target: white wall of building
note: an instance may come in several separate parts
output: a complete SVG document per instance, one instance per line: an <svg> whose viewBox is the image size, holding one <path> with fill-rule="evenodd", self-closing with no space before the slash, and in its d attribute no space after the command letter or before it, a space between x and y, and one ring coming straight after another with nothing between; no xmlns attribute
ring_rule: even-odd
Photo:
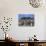
<svg viewBox="0 0 46 46"><path fill-rule="evenodd" d="M37 39L39 39L39 40L46 40L45 36L46 37L45 33L46 34L45 32L46 32L45 30L45 15L46 15L45 11L46 12L46 8L45 7L34 8L30 6L29 1L28 0L0 0L0 19L2 19L5 15L6 17L12 17L13 19L12 25L10 31L7 32L10 33L10 35L12 35L14 37L14 40L16 38L16 40L28 40L29 39L29 37L32 37L35 34L37 35ZM35 15L35 26L34 27L20 27L18 26L18 19L17 16L18 16L18 14L23 14L23 13L30 13ZM4 39L4 37L2 37L2 33L4 34L2 31L0 31L0 35L1 35L0 37L1 40L3 38ZM0 30L1 30L1 29Z"/></svg>

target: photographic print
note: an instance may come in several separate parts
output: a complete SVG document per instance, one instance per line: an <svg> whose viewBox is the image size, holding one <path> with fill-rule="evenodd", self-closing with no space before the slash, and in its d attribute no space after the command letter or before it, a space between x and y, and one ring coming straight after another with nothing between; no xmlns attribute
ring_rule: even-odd
<svg viewBox="0 0 46 46"><path fill-rule="evenodd" d="M32 14L19 14L18 17L18 25L21 26L34 26L34 15Z"/></svg>

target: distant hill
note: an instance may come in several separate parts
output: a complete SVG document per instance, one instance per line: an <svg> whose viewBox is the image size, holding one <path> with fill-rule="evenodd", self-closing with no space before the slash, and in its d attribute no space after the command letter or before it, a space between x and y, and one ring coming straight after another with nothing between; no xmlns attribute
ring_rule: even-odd
<svg viewBox="0 0 46 46"><path fill-rule="evenodd" d="M29 19L33 20L35 18L27 17L23 17L20 19L24 20Z"/></svg>

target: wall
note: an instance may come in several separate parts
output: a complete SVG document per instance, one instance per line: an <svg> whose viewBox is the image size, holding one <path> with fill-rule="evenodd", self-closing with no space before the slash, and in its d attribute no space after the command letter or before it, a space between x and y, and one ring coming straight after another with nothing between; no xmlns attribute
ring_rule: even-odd
<svg viewBox="0 0 46 46"><path fill-rule="evenodd" d="M7 32L11 35L13 35L9 37L13 37L15 39L16 37L16 40L26 40L30 38L28 37L32 37L35 33L37 35L37 39L41 40L45 40L45 33L46 35L45 30L45 13L46 15L45 11L46 13L46 8L45 7L35 8L31 7L28 0L0 0L0 20L2 16L3 19L4 16L8 17L12 17L13 19L12 25L10 31ZM35 26L33 27L20 27L18 26L18 22L17 15L20 13L31 13L35 15ZM4 37L0 36L0 40L1 39L3 38L4 40ZM1 31L0 34L1 35L3 35L1 33L5 34Z"/></svg>

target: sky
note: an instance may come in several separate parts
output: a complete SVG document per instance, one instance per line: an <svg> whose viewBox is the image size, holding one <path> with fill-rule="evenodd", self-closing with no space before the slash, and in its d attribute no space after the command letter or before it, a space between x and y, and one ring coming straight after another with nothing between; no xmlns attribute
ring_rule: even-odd
<svg viewBox="0 0 46 46"><path fill-rule="evenodd" d="M19 14L18 18L21 19L19 18L25 17L29 17L33 18L35 16L32 14Z"/></svg>

